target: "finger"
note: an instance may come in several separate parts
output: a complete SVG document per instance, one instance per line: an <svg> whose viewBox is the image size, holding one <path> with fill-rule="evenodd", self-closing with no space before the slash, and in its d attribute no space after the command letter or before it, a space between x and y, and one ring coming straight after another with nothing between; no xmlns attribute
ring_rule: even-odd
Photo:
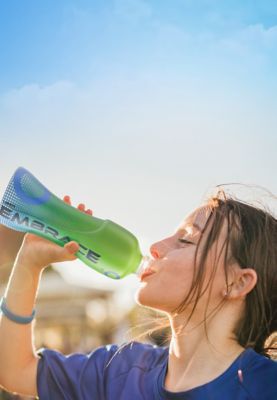
<svg viewBox="0 0 277 400"><path fill-rule="evenodd" d="M65 202L70 205L71 205L71 199L69 195L65 195L63 199L64 201Z"/></svg>
<svg viewBox="0 0 277 400"><path fill-rule="evenodd" d="M93 211L90 209L89 209L86 211L84 212L92 216L93 215Z"/></svg>
<svg viewBox="0 0 277 400"><path fill-rule="evenodd" d="M86 204L80 203L77 208L81 211L85 211L85 205Z"/></svg>
<svg viewBox="0 0 277 400"><path fill-rule="evenodd" d="M68 253L73 254L75 254L79 249L79 244L77 242L73 241L66 243L64 247Z"/></svg>

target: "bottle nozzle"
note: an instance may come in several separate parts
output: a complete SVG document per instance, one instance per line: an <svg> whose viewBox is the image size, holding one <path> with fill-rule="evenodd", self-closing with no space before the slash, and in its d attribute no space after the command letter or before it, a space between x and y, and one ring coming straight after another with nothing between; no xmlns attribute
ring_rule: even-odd
<svg viewBox="0 0 277 400"><path fill-rule="evenodd" d="M149 262L151 258L151 257L146 255L144 256L143 256L141 261L135 273L138 277L139 277L149 264Z"/></svg>

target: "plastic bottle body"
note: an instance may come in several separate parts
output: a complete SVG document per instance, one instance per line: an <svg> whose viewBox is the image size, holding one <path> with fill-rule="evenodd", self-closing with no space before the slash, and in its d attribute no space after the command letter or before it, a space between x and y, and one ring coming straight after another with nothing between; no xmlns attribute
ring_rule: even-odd
<svg viewBox="0 0 277 400"><path fill-rule="evenodd" d="M61 246L72 240L79 242L80 248L76 254L78 258L91 268L113 279L119 279L131 273L137 273L141 268L141 263L145 260L142 256L137 238L129 231L110 220L103 220L86 214L67 204L52 193L35 178L29 171L20 167L15 172L10 181L0 204L0 223L12 229L24 232L30 232L52 241Z"/></svg>

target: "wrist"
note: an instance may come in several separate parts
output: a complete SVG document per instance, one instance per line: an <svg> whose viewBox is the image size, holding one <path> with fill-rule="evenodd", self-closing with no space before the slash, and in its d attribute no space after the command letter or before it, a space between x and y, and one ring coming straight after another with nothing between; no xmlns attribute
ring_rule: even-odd
<svg viewBox="0 0 277 400"><path fill-rule="evenodd" d="M5 297L3 296L0 300L0 309L1 311L6 317L7 318L12 321L19 324L29 324L34 319L35 315L35 310L32 311L31 315L25 316L19 315L12 312L7 306Z"/></svg>
<svg viewBox="0 0 277 400"><path fill-rule="evenodd" d="M41 263L37 262L22 251L20 251L17 255L16 260L15 258L14 266L18 268L22 268L30 270L34 272L35 273L36 272L40 273L46 266L41 265Z"/></svg>

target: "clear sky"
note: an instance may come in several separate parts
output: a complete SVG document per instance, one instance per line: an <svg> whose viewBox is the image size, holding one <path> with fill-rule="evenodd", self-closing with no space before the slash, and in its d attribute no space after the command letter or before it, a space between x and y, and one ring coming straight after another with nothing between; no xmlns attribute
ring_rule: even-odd
<svg viewBox="0 0 277 400"><path fill-rule="evenodd" d="M262 185L276 194L277 144L277 1L199 0L86 0L70 1L0 0L0 121L1 155L0 190L1 196L9 179L19 164L28 169L59 196L71 193L74 203L84 202L101 218L107 218L121 224L138 236L145 253L152 242L172 233L186 215L203 200L204 195L218 183L233 182Z"/></svg>

